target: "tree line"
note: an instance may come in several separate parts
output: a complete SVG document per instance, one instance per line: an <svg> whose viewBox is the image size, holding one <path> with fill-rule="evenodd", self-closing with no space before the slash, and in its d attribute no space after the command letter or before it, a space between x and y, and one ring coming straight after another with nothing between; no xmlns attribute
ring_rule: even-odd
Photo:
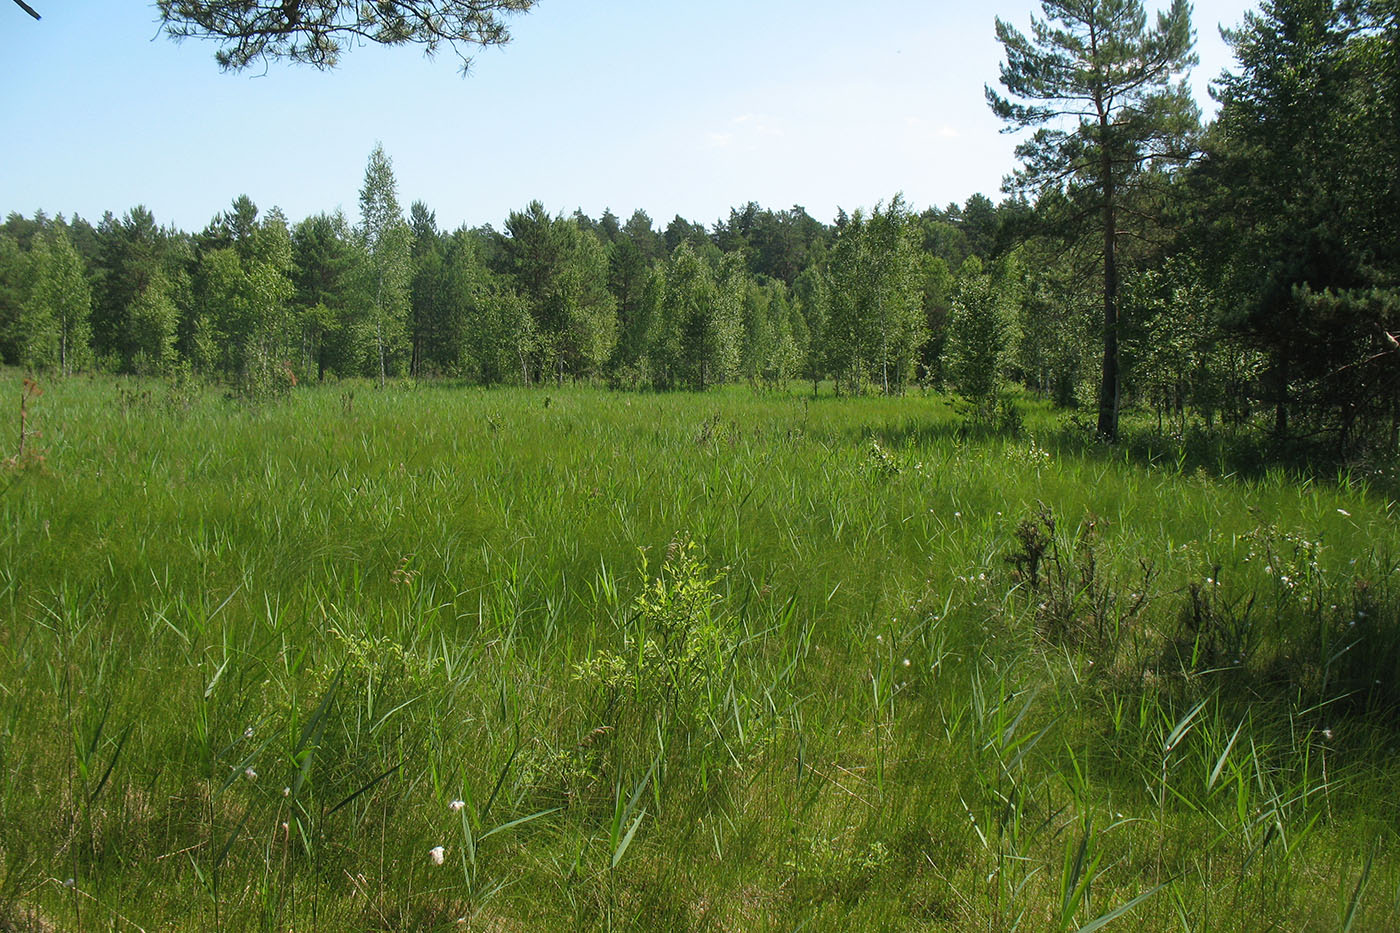
<svg viewBox="0 0 1400 933"><path fill-rule="evenodd" d="M628 387L701 389L735 380L776 387L795 379L831 380L841 393L902 393L917 385L956 390L988 419L1010 386L1097 412L1099 433L1114 438L1119 410L1132 406L1154 415L1160 430L1257 427L1282 440L1322 441L1343 452L1397 446L1400 428L1400 6L1395 0L1267 0L1228 35L1237 65L1212 83L1220 113L1204 127L1181 79L1193 63L1189 6L1177 2L1150 25L1139 0L1046 0L1028 35L997 21L1006 60L990 106L1014 128L1031 128L1000 204L978 194L961 205L915 211L900 197L823 222L798 207L776 211L750 202L709 226L676 217L662 228L640 209L628 216L553 213L535 201L494 226L443 231L424 202L401 208L390 161L379 147L369 157L358 218L322 213L296 223L241 196L196 235L162 226L142 207L100 221L11 215L0 228L0 358L33 369L160 373L186 369L258 393L299 380L341 377L445 377L486 384L590 380Z"/></svg>
<svg viewBox="0 0 1400 933"><path fill-rule="evenodd" d="M377 146L368 161L357 220L323 212L293 224L277 207L264 213L244 194L195 235L159 224L143 206L92 224L80 218L10 215L0 227L0 353L6 363L36 370L165 374L181 368L257 393L282 382L355 377L451 378L486 384L595 380L620 386L699 389L736 380L776 386L796 378L835 379L842 392L901 392L917 381L938 380L939 353L929 349L965 279L1013 267L1009 259L994 260L1004 212L1025 206L998 207L979 194L963 205L914 213L901 198L823 224L800 207L775 212L751 202L710 226L676 217L662 229L641 209L629 216L550 213L538 200L509 215L501 226L440 230L434 212L420 200L402 210L390 158Z"/></svg>

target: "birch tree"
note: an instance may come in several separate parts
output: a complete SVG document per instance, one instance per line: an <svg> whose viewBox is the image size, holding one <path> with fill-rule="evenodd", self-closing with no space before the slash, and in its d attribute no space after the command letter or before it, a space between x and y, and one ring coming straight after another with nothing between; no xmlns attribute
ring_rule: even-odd
<svg viewBox="0 0 1400 933"><path fill-rule="evenodd" d="M411 232L399 205L392 163L380 144L376 145L370 156L360 197L361 219L359 234L367 264L364 269L364 296L374 337L379 382L382 386L390 372L390 362L402 354L407 345L407 324L411 270Z"/></svg>

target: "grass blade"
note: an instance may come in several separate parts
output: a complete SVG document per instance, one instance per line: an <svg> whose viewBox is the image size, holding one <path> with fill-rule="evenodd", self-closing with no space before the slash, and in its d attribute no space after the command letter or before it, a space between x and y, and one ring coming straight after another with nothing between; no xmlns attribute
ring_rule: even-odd
<svg viewBox="0 0 1400 933"><path fill-rule="evenodd" d="M402 766L402 761L389 768L343 799L328 810L326 816L332 815L343 808L393 774Z"/></svg>
<svg viewBox="0 0 1400 933"><path fill-rule="evenodd" d="M610 868L616 868L630 844L647 811L643 809L637 816L614 851L611 859Z"/></svg>
<svg viewBox="0 0 1400 933"><path fill-rule="evenodd" d="M1166 886L1166 882L1155 886L1109 912L1099 917L1078 929L1075 933L1093 933L1113 921L1124 915L1159 891Z"/></svg>
<svg viewBox="0 0 1400 933"><path fill-rule="evenodd" d="M484 833L479 837L478 842L483 841L493 835L507 831L559 811L562 807L555 807L512 820L494 828Z"/></svg>

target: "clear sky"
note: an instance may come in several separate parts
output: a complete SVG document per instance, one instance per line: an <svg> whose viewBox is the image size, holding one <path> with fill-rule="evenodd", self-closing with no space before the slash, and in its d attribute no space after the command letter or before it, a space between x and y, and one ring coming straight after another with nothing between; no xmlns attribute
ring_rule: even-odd
<svg viewBox="0 0 1400 933"><path fill-rule="evenodd" d="M799 204L828 222L840 207L870 206L901 191L915 209L962 200L979 191L999 200L1000 180L1013 169L1015 136L1004 135L983 100L983 84L996 82L1001 53L992 31L997 14L1025 31L1038 2L1001 0L988 4L923 0L710 0L546 0L514 23L512 44L480 53L465 79L449 50L428 61L417 47L352 49L331 73L282 63L248 73L220 73L209 42L174 43L158 34L154 5L143 0L29 0L45 17L36 23L9 0L0 0L0 212L79 214L92 220L144 203L161 223L197 231L242 192L264 209L279 204L292 220L339 207L354 221L368 153L379 140L393 160L402 203L424 199L444 227L494 223L538 197L551 212L646 210L661 228L676 214L709 224L750 199L777 210ZM1204 111L1213 112L1205 83L1233 63L1217 27L1235 25L1253 4L1238 0L1197 0L1194 18L1201 64L1191 79Z"/></svg>

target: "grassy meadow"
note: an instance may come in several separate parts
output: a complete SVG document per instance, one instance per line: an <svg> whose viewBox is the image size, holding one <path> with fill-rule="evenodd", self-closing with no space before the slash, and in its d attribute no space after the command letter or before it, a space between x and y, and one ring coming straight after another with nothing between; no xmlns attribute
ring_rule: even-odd
<svg viewBox="0 0 1400 933"><path fill-rule="evenodd" d="M161 381L52 379L29 405L26 455L0 469L0 930L281 930L1388 931L1400 927L1400 721L1400 529L1385 487L1355 474L1231 473L1222 455L1089 444L1050 409L1023 400L1020 434L968 432L943 397L841 398L728 389L701 395L348 383L308 388L256 406ZM20 377L0 373L1 456L17 453Z"/></svg>

